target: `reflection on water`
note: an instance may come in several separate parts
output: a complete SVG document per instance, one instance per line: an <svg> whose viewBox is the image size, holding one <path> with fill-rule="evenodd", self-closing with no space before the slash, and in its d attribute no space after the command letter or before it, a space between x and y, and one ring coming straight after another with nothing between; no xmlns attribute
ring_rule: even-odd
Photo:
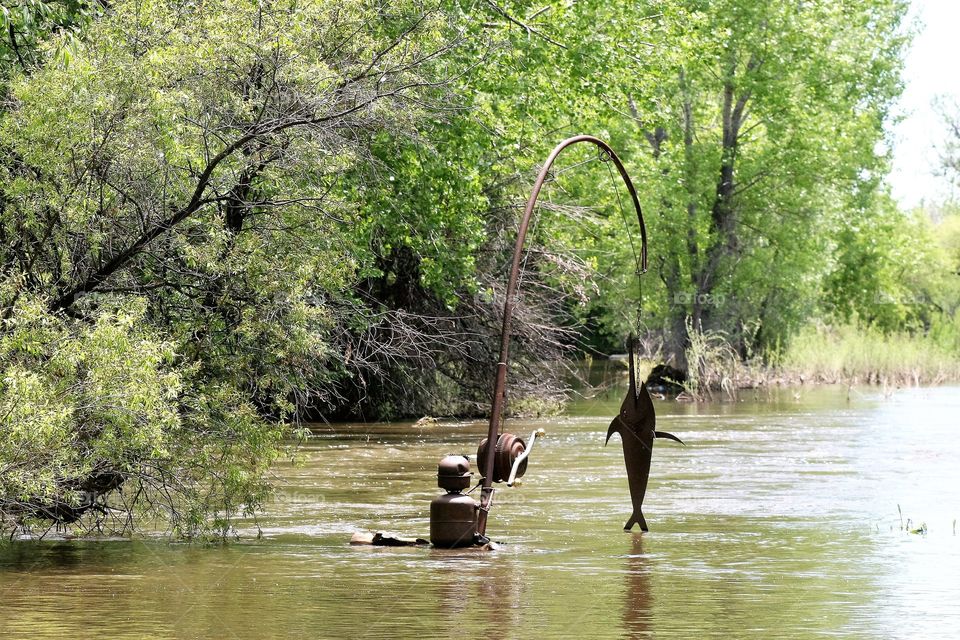
<svg viewBox="0 0 960 640"><path fill-rule="evenodd" d="M653 637L652 617L654 612L651 584L651 571L650 560L643 552L643 534L633 533L631 553L627 557L625 574L626 584L623 619L623 627L630 640Z"/></svg>
<svg viewBox="0 0 960 640"><path fill-rule="evenodd" d="M420 429L398 424L319 428L302 467L279 467L281 495L260 522L266 538L227 545L202 546L116 540L27 542L0 546L0 638L425 638L444 637L519 638L786 638L845 637L950 638L960 636L960 548L953 524L960 515L960 432L960 396L955 388L903 390L888 398L873 390L808 390L767 395L761 400L697 405L657 402L661 428L682 436L689 446L657 446L644 510L652 532L628 534L620 530L631 506L619 445L602 446L607 423L619 405L619 394L581 402L561 419L510 425L519 434L544 425L549 435L536 447L523 488L500 490L487 532L507 544L498 553L348 546L353 530L383 529L404 535L425 535L437 461L445 454L472 451L485 427L482 423L452 423ZM914 528L927 524L926 536L903 531L897 505Z"/></svg>

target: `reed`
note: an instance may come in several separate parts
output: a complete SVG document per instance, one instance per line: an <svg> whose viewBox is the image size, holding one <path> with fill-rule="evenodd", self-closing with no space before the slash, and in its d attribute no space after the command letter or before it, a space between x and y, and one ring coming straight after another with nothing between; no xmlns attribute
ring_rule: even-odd
<svg viewBox="0 0 960 640"><path fill-rule="evenodd" d="M758 357L743 361L724 332L716 331L693 330L688 320L689 345L685 353L688 366L687 373L688 377L684 385L684 391L678 399L687 399L700 401L713 398L715 392L721 393L729 399L737 399L738 389L751 388L764 384L770 372Z"/></svg>
<svg viewBox="0 0 960 640"><path fill-rule="evenodd" d="M794 337L784 352L770 359L782 376L807 381L834 383L841 382L854 384L909 385L932 384L960 380L960 328L952 324L933 326L928 331L886 333L874 328L849 324L837 326L816 325L807 327Z"/></svg>
<svg viewBox="0 0 960 640"><path fill-rule="evenodd" d="M720 396L735 400L740 389L810 383L876 384L886 387L938 384L960 380L960 319L937 322L925 331L884 332L876 328L852 323L840 325L813 324L796 334L785 349L773 349L744 361L722 331L689 331L690 342L686 352L688 379L678 400L702 401Z"/></svg>

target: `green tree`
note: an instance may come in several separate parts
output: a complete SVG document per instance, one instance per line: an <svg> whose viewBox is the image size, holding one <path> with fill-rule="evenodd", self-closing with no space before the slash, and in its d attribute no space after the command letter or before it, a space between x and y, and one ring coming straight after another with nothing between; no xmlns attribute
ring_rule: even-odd
<svg viewBox="0 0 960 640"><path fill-rule="evenodd" d="M875 151L883 138L890 103L900 90L899 70L906 37L900 24L907 5L897 0L868 2L680 2L665 4L658 20L670 45L652 64L662 82L629 88L625 106L634 112L636 150L646 146L646 183L655 189L648 207L654 239L654 264L663 287L658 304L665 329L673 338L667 349L681 363L686 342L685 319L689 316L694 330L725 330L744 354L786 336L816 309L824 278L833 270L839 231L869 208L886 169L886 159ZM654 111L643 105L661 105Z"/></svg>
<svg viewBox="0 0 960 640"><path fill-rule="evenodd" d="M520 212L537 164L564 135L595 130L598 86L587 66L601 67L603 60L590 60L593 34L585 27L602 14L610 18L618 9L597 3L535 5L526 1L502 3L449 3L447 10L466 28L466 43L453 54L458 67L469 70L454 80L455 106L423 125L417 140L394 135L381 135L372 149L378 161L354 181L365 186L366 199L361 226L366 277L356 289L356 299L380 306L382 321L356 341L350 350L371 355L353 378L364 385L347 392L363 415L387 416L425 411L480 413L489 408L491 365L497 361L504 287ZM518 409L524 396L558 400L563 389L561 368L549 365L576 341L575 318L568 312L577 287L589 289L593 273L572 250L574 236L569 219L541 210L529 244L522 298L515 325L511 395ZM606 180L602 169L589 172Z"/></svg>
<svg viewBox="0 0 960 640"><path fill-rule="evenodd" d="M103 506L100 490L122 488L127 502L100 511L122 522L141 508L154 507L182 535L225 529L232 517L255 510L265 496L264 472L291 433L287 425L311 405L336 401L335 380L348 356L340 343L358 321L341 302L359 267L351 225L357 223L359 193L346 186L346 175L369 158L370 138L381 131L413 131L444 83L443 54L458 41L445 16L413 2L380 3L129 0L112 4L109 13L86 29L68 57L53 54L63 35L49 47L43 67L11 81L13 105L0 124L3 155L0 200L0 309L4 336L12 341L0 359L4 399L12 408L0 421L0 435L14 451L32 452L30 416L41 415L51 442L72 443L79 455L54 458L13 456L14 468L0 461L0 485L8 524L47 517L62 505L81 510ZM65 371L60 343L78 353L76 370ZM98 395L112 385L116 395Z"/></svg>
<svg viewBox="0 0 960 640"><path fill-rule="evenodd" d="M57 35L58 55L69 57L69 48L78 30L100 11L105 4L99 0L88 2L81 0L3 0L0 4L0 86L4 86L13 71L27 73L33 69L41 57L41 49L47 41Z"/></svg>

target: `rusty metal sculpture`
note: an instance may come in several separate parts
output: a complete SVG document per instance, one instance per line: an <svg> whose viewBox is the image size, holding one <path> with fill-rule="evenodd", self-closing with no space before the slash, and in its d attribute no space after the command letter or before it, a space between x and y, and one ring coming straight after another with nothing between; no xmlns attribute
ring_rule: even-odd
<svg viewBox="0 0 960 640"><path fill-rule="evenodd" d="M629 388L618 415L612 420L607 433L605 444L609 442L612 435L616 432L620 435L624 452L624 457L633 507L633 512L623 528L627 531L631 530L635 524L639 524L642 531L649 531L642 510L642 505L648 481L654 438L667 438L683 444L681 440L672 434L655 430L655 412L653 403L645 384L637 384L634 360L633 344L631 340L628 346L629 356Z"/></svg>
<svg viewBox="0 0 960 640"><path fill-rule="evenodd" d="M615 153L604 141L590 135L579 135L564 140L553 149L540 171L526 205L516 241L503 310L500 356L496 371L488 435L478 450L477 462L482 472L481 492L473 534L473 543L479 545L487 544L486 526L494 495L493 483L506 480L509 487L525 471L527 458L535 440L543 431L532 433L528 444L512 434L500 432L509 355L510 332L526 235L542 188L558 155L569 146L583 142L598 146L602 160L612 162L616 167L630 195L640 228L641 248L636 268L638 278L647 270L647 236L638 196L624 165ZM630 390L619 415L611 425L607 441L615 430L622 437L634 512L624 529L629 529L637 522L645 532L647 528L640 509L646 488L649 471L653 437L667 437L680 441L676 437L654 431L655 418L651 399L645 387L636 384L632 345L630 349ZM431 509L431 538L435 546L459 546L464 544L471 527L463 527L462 510L465 503L457 488L449 488L452 497L439 497ZM440 472L441 486L443 486L444 467L442 462Z"/></svg>

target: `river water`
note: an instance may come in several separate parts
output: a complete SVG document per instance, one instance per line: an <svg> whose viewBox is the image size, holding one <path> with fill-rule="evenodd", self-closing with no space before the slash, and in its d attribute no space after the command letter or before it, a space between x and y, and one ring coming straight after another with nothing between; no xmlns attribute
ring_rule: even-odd
<svg viewBox="0 0 960 640"><path fill-rule="evenodd" d="M561 419L508 422L508 430L525 437L538 426L548 431L533 452L523 486L499 490L487 532L504 546L495 552L349 546L352 532L371 530L426 537L429 501L439 492L435 485L436 462L445 454L472 452L486 426L479 422L445 422L422 429L403 424L317 426L301 466L278 466L279 496L259 522L264 538L256 541L254 523L245 523L242 542L211 546L121 540L21 542L0 547L0 638L823 638L960 638L960 538L955 534L960 505L960 389L940 387L882 392L876 388L783 390L740 401L693 404L657 401L658 427L684 438L686 447L658 440L644 510L651 532L642 534L621 531L631 508L619 441L602 446L607 425L619 406L619 393L578 403Z"/></svg>

